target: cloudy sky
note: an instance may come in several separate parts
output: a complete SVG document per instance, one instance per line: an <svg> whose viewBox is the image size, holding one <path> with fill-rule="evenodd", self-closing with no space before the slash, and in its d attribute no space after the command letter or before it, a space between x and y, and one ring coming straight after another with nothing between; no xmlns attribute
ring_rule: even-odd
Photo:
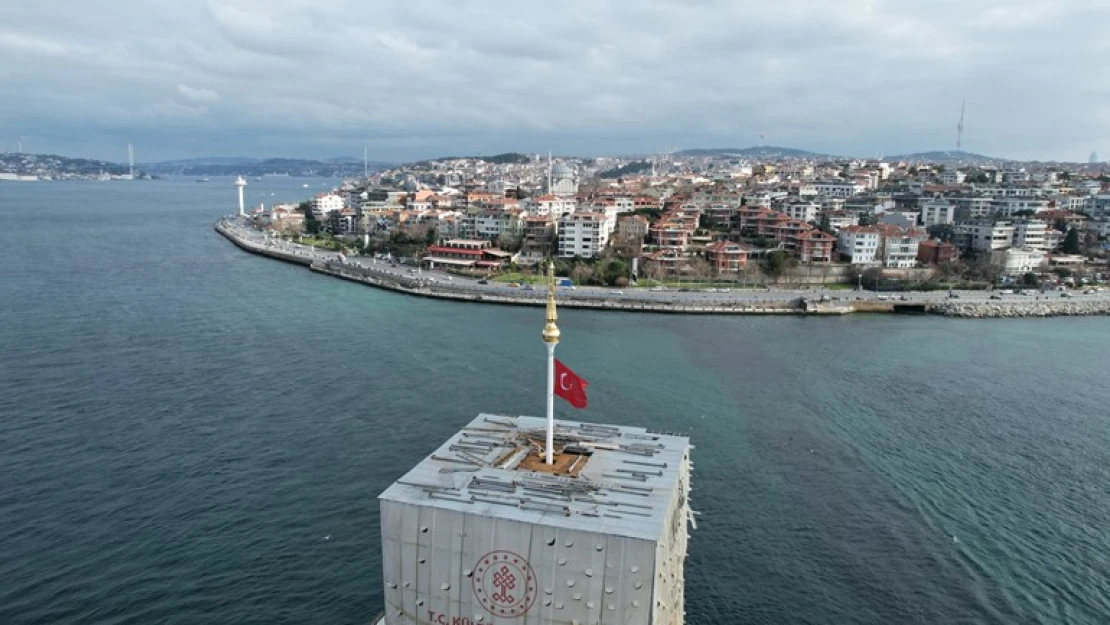
<svg viewBox="0 0 1110 625"><path fill-rule="evenodd" d="M964 149L1004 157L1081 160L1094 149L1110 158L1110 53L1110 3L1105 0L724 0L720 1L488 0L7 0L0 2L0 148L11 151L22 136L25 150L126 160L126 142L133 141L140 161L198 156L360 156L365 145L374 160L403 160L449 154L552 150L569 154L619 154L694 147L740 147L764 143L843 154L868 155L953 148L961 99L967 98Z"/></svg>

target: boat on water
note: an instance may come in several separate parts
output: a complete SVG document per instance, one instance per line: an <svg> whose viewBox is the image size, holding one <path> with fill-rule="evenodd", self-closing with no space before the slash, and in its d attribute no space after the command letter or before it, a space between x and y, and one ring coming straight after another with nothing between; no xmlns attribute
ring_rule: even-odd
<svg viewBox="0 0 1110 625"><path fill-rule="evenodd" d="M199 179L196 179L196 182L208 182L211 180L208 178L203 178Z"/></svg>

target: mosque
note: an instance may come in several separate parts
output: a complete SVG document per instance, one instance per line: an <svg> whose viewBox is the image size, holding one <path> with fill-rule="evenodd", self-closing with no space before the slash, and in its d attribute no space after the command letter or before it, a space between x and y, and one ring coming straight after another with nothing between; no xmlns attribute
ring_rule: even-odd
<svg viewBox="0 0 1110 625"><path fill-rule="evenodd" d="M579 180L578 176L567 164L560 162L552 165L549 161L548 194L560 197L572 197L578 194Z"/></svg>

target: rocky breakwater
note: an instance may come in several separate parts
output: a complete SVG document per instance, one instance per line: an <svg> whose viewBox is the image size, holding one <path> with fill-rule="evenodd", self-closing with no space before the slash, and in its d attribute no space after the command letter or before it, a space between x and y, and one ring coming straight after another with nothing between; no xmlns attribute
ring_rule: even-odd
<svg viewBox="0 0 1110 625"><path fill-rule="evenodd" d="M930 305L926 309L928 313L952 317L975 318L1008 318L1031 317L1110 315L1110 299L1082 300L1062 298L1058 300L1025 300L978 302L944 302Z"/></svg>

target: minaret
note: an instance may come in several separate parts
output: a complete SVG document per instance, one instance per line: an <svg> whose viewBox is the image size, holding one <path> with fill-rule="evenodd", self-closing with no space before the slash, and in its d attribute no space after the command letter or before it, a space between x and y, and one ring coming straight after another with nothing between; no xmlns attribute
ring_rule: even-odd
<svg viewBox="0 0 1110 625"><path fill-rule="evenodd" d="M548 269L548 288L546 310L546 324L542 333L543 340L547 348L547 385L546 408L547 412L546 435L546 451L545 462L550 465L554 463L553 455L554 443L553 439L554 431L554 379L555 375L554 362L554 352L560 337L560 331L556 325L557 317L555 298L555 285L554 266L553 262L549 262Z"/></svg>
<svg viewBox="0 0 1110 625"><path fill-rule="evenodd" d="M548 158L549 156L547 183L547 194L553 194L553 164L551 151L549 151Z"/></svg>
<svg viewBox="0 0 1110 625"><path fill-rule="evenodd" d="M247 184L246 180L242 176L238 176L234 184L238 187L238 196L239 204L238 215L241 217L245 217L244 197L244 188Z"/></svg>

